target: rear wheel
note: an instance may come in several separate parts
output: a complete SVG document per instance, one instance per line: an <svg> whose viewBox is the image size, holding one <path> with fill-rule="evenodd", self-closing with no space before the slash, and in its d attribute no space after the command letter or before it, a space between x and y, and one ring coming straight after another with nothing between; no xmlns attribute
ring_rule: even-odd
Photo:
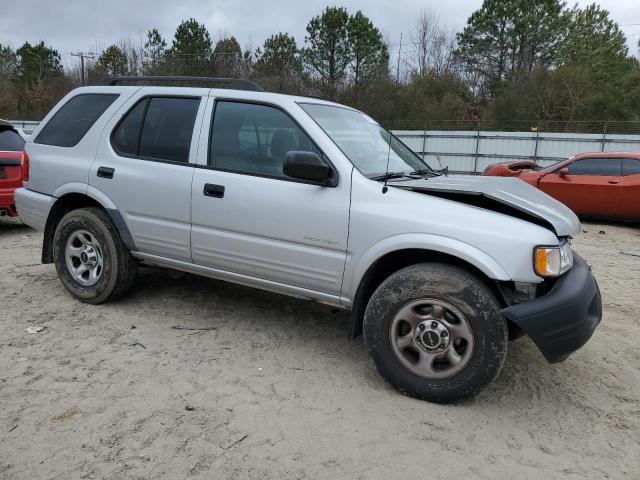
<svg viewBox="0 0 640 480"><path fill-rule="evenodd" d="M137 269L137 263L123 244L118 233L104 210L97 208L82 208L68 213L62 218L56 229L54 237L54 263L59 276L65 288L76 298L87 303L97 304L118 298L130 290L135 280Z"/></svg>
<svg viewBox="0 0 640 480"><path fill-rule="evenodd" d="M506 358L507 326L499 311L500 307L490 290L479 280L464 270L444 264L419 264L398 271L385 280L373 294L365 311L364 328L365 344L381 375L400 391L416 398L443 403L474 396L487 386L498 374Z"/></svg>

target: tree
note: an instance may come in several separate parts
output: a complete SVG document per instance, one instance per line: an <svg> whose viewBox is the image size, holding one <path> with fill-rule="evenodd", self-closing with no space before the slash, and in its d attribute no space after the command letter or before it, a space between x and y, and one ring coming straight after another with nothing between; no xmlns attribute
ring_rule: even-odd
<svg viewBox="0 0 640 480"><path fill-rule="evenodd" d="M109 76L126 75L128 72L128 60L126 55L120 47L116 45L110 45L100 55L96 64L96 68L102 75Z"/></svg>
<svg viewBox="0 0 640 480"><path fill-rule="evenodd" d="M455 34L440 25L439 15L428 7L420 12L416 21L410 32L410 36L411 44L415 52L411 56L413 61L412 72L422 77L427 71L433 71L443 75L453 69L453 53L455 49Z"/></svg>
<svg viewBox="0 0 640 480"><path fill-rule="evenodd" d="M126 72L130 75L141 75L144 73L143 62L143 45L141 40L133 40L130 38L123 38L118 44L119 47L124 54L127 60Z"/></svg>
<svg viewBox="0 0 640 480"><path fill-rule="evenodd" d="M203 24L198 23L194 18L182 22L177 29L171 47L166 53L166 57L170 63L170 67L173 73L185 75L198 76L208 75L211 71L211 66L210 62L212 51L212 43L209 32Z"/></svg>
<svg viewBox="0 0 640 480"><path fill-rule="evenodd" d="M347 68L351 61L351 49L349 44L348 31L349 16L344 8L332 7L327 7L322 14L311 19L306 28L307 33L305 40L309 46L303 50L304 61L321 93L330 99L335 99L347 72Z"/></svg>
<svg viewBox="0 0 640 480"><path fill-rule="evenodd" d="M27 42L15 52L19 60L17 65L15 77L16 81L24 87L29 88L33 87L37 82L61 76L63 71L60 54L55 50L46 46L43 42L33 45Z"/></svg>
<svg viewBox="0 0 640 480"><path fill-rule="evenodd" d="M295 38L284 33L278 33L265 40L263 47L257 51L257 58L254 69L255 73L259 80L272 90L279 92L298 92L302 78L303 68L300 52L296 44Z"/></svg>
<svg viewBox="0 0 640 480"><path fill-rule="evenodd" d="M145 75L153 75L159 73L164 60L167 43L162 37L157 29L148 30L147 38L143 48L143 71Z"/></svg>
<svg viewBox="0 0 640 480"><path fill-rule="evenodd" d="M552 66L556 63L558 47L564 36L568 22L568 16L564 11L565 4L559 0L484 0L482 7L471 15L464 30L457 35L458 45L456 55L464 64L467 70L480 76L488 91L491 98L497 96L505 82L520 81L527 78L535 68L542 66Z"/></svg>
<svg viewBox="0 0 640 480"><path fill-rule="evenodd" d="M0 44L0 81L7 80L14 74L16 68L17 62L17 58L16 54L11 47Z"/></svg>
<svg viewBox="0 0 640 480"><path fill-rule="evenodd" d="M222 77L235 78L242 76L242 72L243 56L241 48L234 36L225 38L221 38L216 44L212 55L214 72L216 76Z"/></svg>
<svg viewBox="0 0 640 480"><path fill-rule="evenodd" d="M13 77L15 73L17 65L17 56L11 47L0 45L0 118L12 117L17 107L14 89L12 82Z"/></svg>
<svg viewBox="0 0 640 480"><path fill-rule="evenodd" d="M389 55L388 48L384 41L381 33L361 11L359 11L348 19L348 39L351 52L351 69L355 94L355 101L357 106L359 99L359 92L362 84L368 80L388 74L389 64Z"/></svg>
<svg viewBox="0 0 640 480"><path fill-rule="evenodd" d="M54 49L46 46L43 42L33 45L27 42L16 51L17 61L12 80L15 90L18 115L25 118L34 117L49 109L62 95L67 87L64 83L63 71L60 54Z"/></svg>
<svg viewBox="0 0 640 480"><path fill-rule="evenodd" d="M629 71L628 52L625 36L617 24L609 18L609 13L594 3L583 9L575 7L570 12L571 21L565 38L559 48L559 59L560 63L586 66L598 72L603 80L617 77L624 71Z"/></svg>
<svg viewBox="0 0 640 480"><path fill-rule="evenodd" d="M409 84L402 89L399 95L400 107L404 113L405 122L395 128L400 128L431 129L441 128L447 130L463 128L471 99L471 94L466 83L451 72L441 74L428 70L422 75L415 74L410 77Z"/></svg>

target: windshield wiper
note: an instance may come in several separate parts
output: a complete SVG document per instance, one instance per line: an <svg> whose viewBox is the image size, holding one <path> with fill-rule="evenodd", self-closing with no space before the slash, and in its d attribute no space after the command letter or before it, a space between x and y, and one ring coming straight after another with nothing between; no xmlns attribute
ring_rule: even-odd
<svg viewBox="0 0 640 480"><path fill-rule="evenodd" d="M387 172L387 173L380 175L371 177L370 176L371 180L378 181L386 181L391 179L402 178L412 178L412 176L411 175L404 172Z"/></svg>
<svg viewBox="0 0 640 480"><path fill-rule="evenodd" d="M427 175L434 176L438 176L442 174L437 172L430 169L426 168L424 169L419 169L411 172L409 175L418 176Z"/></svg>

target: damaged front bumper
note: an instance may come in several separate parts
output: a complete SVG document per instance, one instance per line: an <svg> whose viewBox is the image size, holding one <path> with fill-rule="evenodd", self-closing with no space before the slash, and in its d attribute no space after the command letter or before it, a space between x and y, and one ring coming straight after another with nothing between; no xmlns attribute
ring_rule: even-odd
<svg viewBox="0 0 640 480"><path fill-rule="evenodd" d="M599 288L590 268L582 258L574 252L574 266L558 279L548 293L525 303L517 304L502 310L502 314L526 333L532 339L549 363L562 362L572 353L580 348L591 338L602 318L602 304Z"/></svg>

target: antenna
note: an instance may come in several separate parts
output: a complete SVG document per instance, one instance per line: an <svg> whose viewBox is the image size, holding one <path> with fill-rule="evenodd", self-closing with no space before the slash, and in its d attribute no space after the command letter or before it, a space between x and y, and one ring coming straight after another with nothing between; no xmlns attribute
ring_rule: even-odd
<svg viewBox="0 0 640 480"><path fill-rule="evenodd" d="M385 175L385 179L382 191L383 195L387 193L388 189L387 183L388 179L389 167L391 148L391 143L393 139L392 131L395 123L395 113L396 109L394 104L392 110L393 114L390 124L391 130L389 133L388 151L388 155L386 164ZM394 103L397 101L397 96L398 86L400 81L399 77L400 71L400 66L402 43L402 31L400 37L398 53L397 69L396 76L396 83L394 91Z"/></svg>

